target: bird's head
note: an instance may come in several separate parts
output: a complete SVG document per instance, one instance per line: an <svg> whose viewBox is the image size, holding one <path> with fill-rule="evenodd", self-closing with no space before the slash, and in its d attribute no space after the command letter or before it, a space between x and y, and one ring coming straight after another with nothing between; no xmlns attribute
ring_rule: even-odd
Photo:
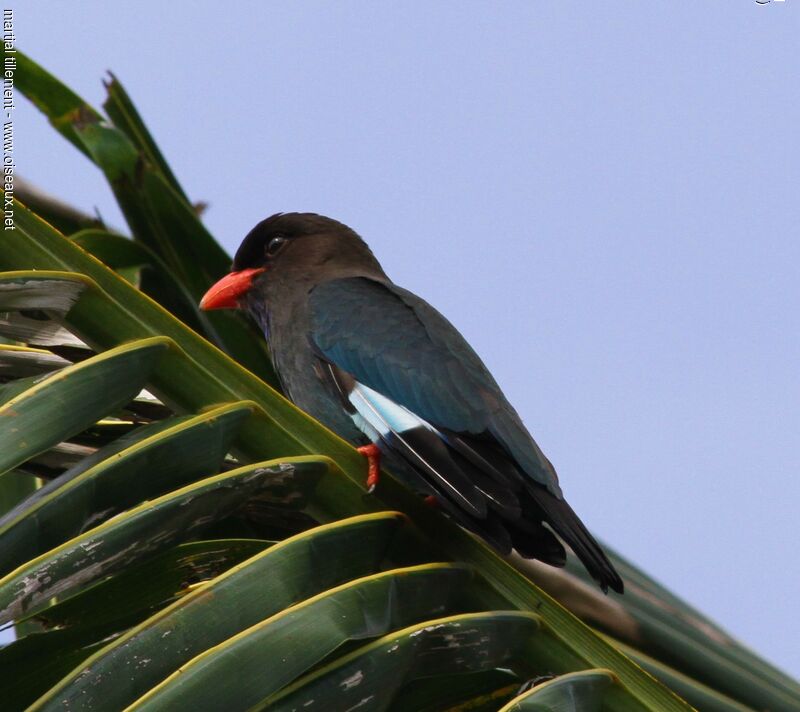
<svg viewBox="0 0 800 712"><path fill-rule="evenodd" d="M199 304L203 310L238 308L242 306L251 290L276 282L283 284L315 284L328 279L354 275L373 276L384 276L380 266L363 240L349 227L332 219L312 213L279 213L259 222L246 236L235 255L231 272L214 284L206 293Z"/></svg>

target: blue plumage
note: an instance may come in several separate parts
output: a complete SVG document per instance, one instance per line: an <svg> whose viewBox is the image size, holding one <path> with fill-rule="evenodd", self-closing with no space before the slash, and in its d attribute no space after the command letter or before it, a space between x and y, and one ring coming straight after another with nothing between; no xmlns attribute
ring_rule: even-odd
<svg viewBox="0 0 800 712"><path fill-rule="evenodd" d="M362 383L387 396L423 419L454 432L494 437L522 466L526 474L558 497L562 494L555 471L529 434L486 367L452 324L420 298L396 286L362 278L331 280L319 285L310 293L311 339L324 357Z"/></svg>

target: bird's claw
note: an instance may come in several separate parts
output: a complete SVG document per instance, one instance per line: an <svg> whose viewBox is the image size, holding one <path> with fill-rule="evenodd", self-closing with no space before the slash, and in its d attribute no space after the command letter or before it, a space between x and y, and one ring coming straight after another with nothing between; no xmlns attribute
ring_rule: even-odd
<svg viewBox="0 0 800 712"><path fill-rule="evenodd" d="M368 459L368 475L366 481L367 493L372 494L375 490L380 478L380 457L381 451L375 444L371 444L357 448L357 451Z"/></svg>

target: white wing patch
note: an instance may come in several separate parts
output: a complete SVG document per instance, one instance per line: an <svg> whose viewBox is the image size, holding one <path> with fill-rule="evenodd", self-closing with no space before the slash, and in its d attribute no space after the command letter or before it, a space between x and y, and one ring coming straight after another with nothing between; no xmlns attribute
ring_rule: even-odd
<svg viewBox="0 0 800 712"><path fill-rule="evenodd" d="M434 432L437 432L429 423L402 406L398 404L376 391L356 381L355 387L348 395L348 399L356 410L354 418L357 426L374 442L387 438L391 434L398 434L419 427L423 427Z"/></svg>

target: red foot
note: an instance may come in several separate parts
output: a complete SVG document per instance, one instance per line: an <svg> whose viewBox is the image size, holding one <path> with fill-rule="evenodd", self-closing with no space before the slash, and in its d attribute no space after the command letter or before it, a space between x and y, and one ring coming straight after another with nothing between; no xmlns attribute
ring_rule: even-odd
<svg viewBox="0 0 800 712"><path fill-rule="evenodd" d="M370 494L375 490L380 478L380 459L381 451L375 444L371 444L357 448L357 451L368 458L368 474L366 482L367 490Z"/></svg>
<svg viewBox="0 0 800 712"><path fill-rule="evenodd" d="M423 500L426 505L434 509L441 509L441 504L437 497L433 495L428 495Z"/></svg>

